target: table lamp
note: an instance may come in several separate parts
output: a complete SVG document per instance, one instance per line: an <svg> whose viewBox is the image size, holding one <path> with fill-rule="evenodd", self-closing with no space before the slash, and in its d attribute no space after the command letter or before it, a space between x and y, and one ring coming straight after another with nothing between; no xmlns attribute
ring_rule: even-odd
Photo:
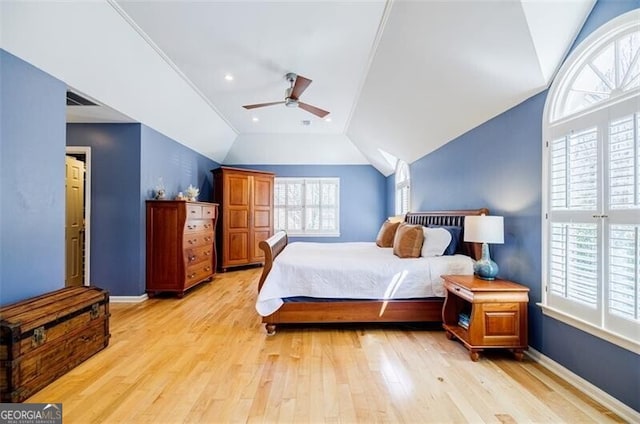
<svg viewBox="0 0 640 424"><path fill-rule="evenodd" d="M475 242L482 243L482 257L474 264L474 271L479 278L487 280L494 280L498 274L499 268L497 264L491 259L488 244L493 243L502 244L504 241L503 216L493 216L482 215L478 216L466 216L464 226L464 242Z"/></svg>

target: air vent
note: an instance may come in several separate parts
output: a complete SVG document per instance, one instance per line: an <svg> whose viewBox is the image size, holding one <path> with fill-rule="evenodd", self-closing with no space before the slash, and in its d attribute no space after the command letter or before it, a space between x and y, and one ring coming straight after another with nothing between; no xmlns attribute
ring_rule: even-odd
<svg viewBox="0 0 640 424"><path fill-rule="evenodd" d="M66 102L67 106L97 106L97 104L73 92L69 91L67 91L66 96Z"/></svg>

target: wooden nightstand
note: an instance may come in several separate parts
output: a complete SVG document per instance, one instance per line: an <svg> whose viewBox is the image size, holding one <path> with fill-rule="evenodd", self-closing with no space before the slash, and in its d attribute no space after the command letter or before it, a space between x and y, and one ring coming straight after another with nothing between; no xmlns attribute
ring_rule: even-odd
<svg viewBox="0 0 640 424"><path fill-rule="evenodd" d="M449 339L458 339L470 350L470 359L476 362L479 358L479 352L488 348L504 348L512 350L517 360L522 360L524 350L528 349L527 326L527 320L528 288L512 282L498 279L491 281L484 280L468 275L443 275L446 297L443 309L443 326Z"/></svg>

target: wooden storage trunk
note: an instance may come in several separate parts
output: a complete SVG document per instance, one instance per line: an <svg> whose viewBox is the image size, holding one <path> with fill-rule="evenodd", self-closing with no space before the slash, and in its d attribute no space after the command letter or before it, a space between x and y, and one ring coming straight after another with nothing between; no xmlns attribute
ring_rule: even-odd
<svg viewBox="0 0 640 424"><path fill-rule="evenodd" d="M48 293L0 308L0 402L21 402L58 378L108 345L110 335L109 330L109 295L107 291L94 287L68 287Z"/></svg>

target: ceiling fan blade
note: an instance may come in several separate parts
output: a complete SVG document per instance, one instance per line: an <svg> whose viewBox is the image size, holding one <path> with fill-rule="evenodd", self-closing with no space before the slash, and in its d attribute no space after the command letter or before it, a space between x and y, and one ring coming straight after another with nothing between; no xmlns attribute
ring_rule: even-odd
<svg viewBox="0 0 640 424"><path fill-rule="evenodd" d="M295 83L291 92L290 97L294 99L299 99L302 94L310 84L313 81L299 75L296 78Z"/></svg>
<svg viewBox="0 0 640 424"><path fill-rule="evenodd" d="M323 118L329 114L330 112L308 104L301 102L298 101L298 107L317 116L321 118Z"/></svg>
<svg viewBox="0 0 640 424"><path fill-rule="evenodd" d="M242 107L246 109L251 109L269 106L279 104L283 104L286 102L282 101L277 101L279 102L273 102L257 104L245 105Z"/></svg>

